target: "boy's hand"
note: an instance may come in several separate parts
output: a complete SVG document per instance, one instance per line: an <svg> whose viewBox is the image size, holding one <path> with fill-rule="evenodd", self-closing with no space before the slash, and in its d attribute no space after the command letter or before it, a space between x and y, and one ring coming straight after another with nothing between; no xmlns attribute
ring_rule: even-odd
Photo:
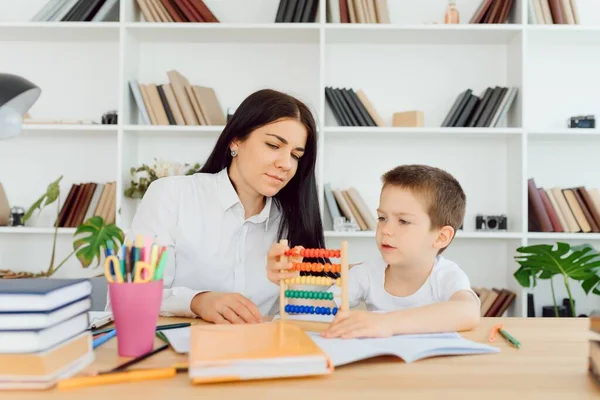
<svg viewBox="0 0 600 400"><path fill-rule="evenodd" d="M270 281L277 284L284 279L293 278L299 275L299 271L293 271L291 270L293 263L297 263L302 262L303 257L299 255L291 256L287 257L289 262L285 263L280 259L289 248L288 246L280 243L274 243L271 247L267 255L267 276ZM302 249L301 245L294 248L297 249Z"/></svg>
<svg viewBox="0 0 600 400"><path fill-rule="evenodd" d="M337 314L329 328L322 333L322 337L331 338L339 337L344 339L349 338L369 337L373 338L378 337L387 337L392 336L393 332L389 323L389 319L387 315L363 311L353 311L349 312L341 312Z"/></svg>

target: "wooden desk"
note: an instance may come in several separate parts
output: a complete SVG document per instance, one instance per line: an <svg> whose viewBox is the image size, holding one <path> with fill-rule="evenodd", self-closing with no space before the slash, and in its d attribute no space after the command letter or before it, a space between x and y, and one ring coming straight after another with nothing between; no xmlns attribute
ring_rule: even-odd
<svg viewBox="0 0 600 400"><path fill-rule="evenodd" d="M313 400L331 398L346 400L356 398L363 400L370 394L377 398L411 399L424 398L447 399L529 399L534 398L570 400L600 398L600 392L587 373L588 340L589 336L589 319L555 318L522 319L516 318L485 318L476 330L463 333L464 338L486 343L492 326L499 322L523 344L520 349L511 348L501 336L493 343L502 349L498 354L431 358L407 365L395 357L381 357L340 367L331 375L322 377L229 383L193 386L185 373L170 379L100 386L62 391L57 389L39 392L0 392L0 399L63 399L108 400L127 399L131 400L207 398L242 399ZM112 339L97 349L96 360L89 371L107 369L129 359L119 359L116 352L116 339ZM187 357L168 350L138 364L138 368L168 366L176 362L187 362ZM187 320L165 317L159 323L173 323ZM204 323L194 319L192 323ZM156 346L163 343L157 339Z"/></svg>

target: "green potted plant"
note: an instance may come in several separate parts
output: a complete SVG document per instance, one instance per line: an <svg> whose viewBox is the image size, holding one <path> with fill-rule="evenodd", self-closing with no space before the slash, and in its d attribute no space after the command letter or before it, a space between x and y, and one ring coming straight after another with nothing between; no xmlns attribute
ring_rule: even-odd
<svg viewBox="0 0 600 400"><path fill-rule="evenodd" d="M516 261L520 264L520 268L513 274L521 286L528 288L536 287L537 279L549 279L551 287L555 316L559 315L552 278L557 275L562 276L569 300L573 317L577 316L571 289L571 282L579 282L582 288L586 294L592 293L600 296L600 254L589 245L571 246L567 243L557 242L556 245L546 244L539 244L519 247L516 251L521 254L515 256Z"/></svg>
<svg viewBox="0 0 600 400"><path fill-rule="evenodd" d="M181 175L191 175L199 171L201 167L201 163L196 163L192 165L188 163L176 163L163 160L159 160L155 159L155 163L152 165L143 164L138 167L131 167L130 172L132 179L129 187L124 190L124 195L129 198L136 199L141 199L152 182L163 177Z"/></svg>
<svg viewBox="0 0 600 400"><path fill-rule="evenodd" d="M37 273L29 273L13 275L8 274L8 277L50 277L57 271L75 254L83 268L87 268L97 259L96 266L98 266L107 246L107 242L112 241L117 249L124 241L124 234L122 230L114 224L107 224L102 217L96 216L91 217L78 226L74 235L73 247L73 251L55 266L56 248L56 242L58 230L58 217L60 210L60 183L62 176L48 185L45 193L40 196L28 209L23 218L24 224L33 214L37 210L41 211L44 207L56 202L57 204L57 217L54 227L54 232L52 250L48 270Z"/></svg>

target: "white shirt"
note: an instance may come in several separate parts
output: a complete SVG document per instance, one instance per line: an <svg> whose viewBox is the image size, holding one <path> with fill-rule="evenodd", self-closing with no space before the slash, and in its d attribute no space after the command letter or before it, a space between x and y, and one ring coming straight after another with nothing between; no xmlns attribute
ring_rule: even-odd
<svg viewBox="0 0 600 400"><path fill-rule="evenodd" d="M400 297L392 295L386 291L384 286L385 278L385 272L387 265L383 259L379 257L351 268L348 273L348 292L349 304L350 308L358 306L361 301L365 302L367 310L372 311L387 312L417 307L449 300L454 293L460 290L466 290L471 292L479 303L479 298L472 289L468 277L457 264L439 255L437 258L433 268L426 282L414 293L408 296ZM332 287L332 291L339 293L339 287ZM339 307L340 301L335 299Z"/></svg>
<svg viewBox="0 0 600 400"><path fill-rule="evenodd" d="M266 271L266 256L271 245L277 241L277 235L281 214L271 198L267 198L265 206L259 214L245 220L243 207L227 173L227 168L216 174L198 173L193 175L167 177L156 180L149 186L136 212L128 237L133 242L138 234L156 236L155 242L167 246L168 253L167 264L163 277L164 285L161 315L195 317L190 308L191 299L197 294L206 291L241 293L257 305L262 315L273 315L278 309L279 286L268 281Z"/></svg>

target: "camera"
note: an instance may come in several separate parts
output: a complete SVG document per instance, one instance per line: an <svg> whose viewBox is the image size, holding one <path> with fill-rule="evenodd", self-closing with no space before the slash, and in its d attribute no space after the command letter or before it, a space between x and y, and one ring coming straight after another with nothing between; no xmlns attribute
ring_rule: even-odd
<svg viewBox="0 0 600 400"><path fill-rule="evenodd" d="M476 230L493 231L507 231L507 218L505 215L487 216L480 214L476 215Z"/></svg>
<svg viewBox="0 0 600 400"><path fill-rule="evenodd" d="M570 118L569 123L569 128L595 128L595 116L593 115L589 115L585 116L581 115L582 116L574 116Z"/></svg>

